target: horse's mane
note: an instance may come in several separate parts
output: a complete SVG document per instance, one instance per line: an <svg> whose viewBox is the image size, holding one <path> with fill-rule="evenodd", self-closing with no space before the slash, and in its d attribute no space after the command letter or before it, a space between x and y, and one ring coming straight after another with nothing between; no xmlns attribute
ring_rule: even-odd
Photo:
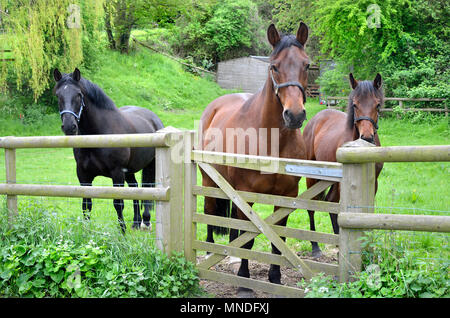
<svg viewBox="0 0 450 318"><path fill-rule="evenodd" d="M280 53L282 50L291 46L295 46L301 49L304 49L303 45L297 40L296 36L292 35L282 35L280 40L275 47L271 55L271 57L273 57Z"/></svg>
<svg viewBox="0 0 450 318"><path fill-rule="evenodd" d="M347 114L347 124L349 129L353 129L354 125L354 115L353 98L358 98L369 95L373 95L380 100L380 105L383 106L384 102L384 95L382 87L377 89L373 86L373 81L364 80L366 81L359 81L357 86L350 94L348 99Z"/></svg>
<svg viewBox="0 0 450 318"><path fill-rule="evenodd" d="M99 86L86 79L82 77L78 83L71 76L71 74L63 74L62 78L57 84L55 90L64 85L74 85L80 88L84 96L87 96L93 105L99 108L104 109L116 109L116 105L114 103L111 98L109 98Z"/></svg>

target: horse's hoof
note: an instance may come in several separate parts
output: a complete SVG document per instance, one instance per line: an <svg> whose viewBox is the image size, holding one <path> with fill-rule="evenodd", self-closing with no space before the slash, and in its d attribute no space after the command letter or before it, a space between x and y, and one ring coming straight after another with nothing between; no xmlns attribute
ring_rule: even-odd
<svg viewBox="0 0 450 318"><path fill-rule="evenodd" d="M323 255L321 250L320 249L318 250L313 250L312 253L312 257L315 258L319 258Z"/></svg>
<svg viewBox="0 0 450 318"><path fill-rule="evenodd" d="M253 290L243 287L239 287L237 291L237 297L240 298L255 298L255 294Z"/></svg>
<svg viewBox="0 0 450 318"><path fill-rule="evenodd" d="M147 225L143 222L141 222L141 230L151 232L152 230L152 225L150 222L149 225Z"/></svg>

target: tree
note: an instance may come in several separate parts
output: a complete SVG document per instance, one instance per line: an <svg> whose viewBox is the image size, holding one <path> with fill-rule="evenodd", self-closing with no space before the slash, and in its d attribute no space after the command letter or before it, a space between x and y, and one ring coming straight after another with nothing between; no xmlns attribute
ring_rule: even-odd
<svg viewBox="0 0 450 318"><path fill-rule="evenodd" d="M100 2L92 2L88 0L36 0L32 1L22 0L15 1L1 0L0 7L8 10L9 14L3 20L5 35L15 60L10 64L2 63L2 74L6 73L7 68L12 68L14 76L14 80L18 89L28 88L32 91L35 101L49 87L51 70L56 67L62 69L71 70L83 63L85 55L90 56L87 48L93 49L87 42L95 43L99 38L98 16L102 13ZM3 75L0 79L0 87L5 88L10 79ZM86 51L82 50L85 45Z"/></svg>
<svg viewBox="0 0 450 318"><path fill-rule="evenodd" d="M147 27L151 24L157 22L165 22L169 21L178 14L179 10L183 7L180 0L106 0L104 4L105 18L105 28L110 48L125 53L129 53L129 42L132 29L138 27Z"/></svg>
<svg viewBox="0 0 450 318"><path fill-rule="evenodd" d="M215 64L222 60L243 56L250 54L260 55L270 53L270 47L267 43L266 36L266 32L267 26L265 26L259 16L256 4L250 0L233 0L213 1L196 2L195 8L187 8L188 12L192 12L192 15L182 16L177 20L178 40L178 44L174 44L178 50L192 56L197 63L202 64L202 60L208 60Z"/></svg>
<svg viewBox="0 0 450 318"><path fill-rule="evenodd" d="M317 0L314 4L312 15L313 27L319 35L322 53L327 56L346 66L353 66L358 78L370 78L377 72L381 72L385 81L386 94L401 97L449 97L450 87L449 81L450 75L448 67L450 60L450 45L448 41L448 31L449 13L446 0L386 0L374 5L373 0Z"/></svg>
<svg viewBox="0 0 450 318"><path fill-rule="evenodd" d="M292 33L296 31L301 20L308 25L310 31L310 35L305 49L309 57L314 61L316 57L318 57L320 53L319 40L311 18L313 11L313 0L270 0L269 2L272 7L272 12L273 20L277 27L284 33Z"/></svg>

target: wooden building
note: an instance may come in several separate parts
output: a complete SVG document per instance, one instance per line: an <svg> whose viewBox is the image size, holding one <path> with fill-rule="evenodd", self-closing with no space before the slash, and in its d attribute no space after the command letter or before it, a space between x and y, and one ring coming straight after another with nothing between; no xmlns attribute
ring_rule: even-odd
<svg viewBox="0 0 450 318"><path fill-rule="evenodd" d="M262 88L268 76L269 58L264 56L248 56L219 62L217 70L216 81L222 88L229 89L236 89L241 90L244 92L255 93ZM312 65L310 68L308 75L308 86L306 90L308 97L319 95L319 85L314 83L319 75L319 67Z"/></svg>

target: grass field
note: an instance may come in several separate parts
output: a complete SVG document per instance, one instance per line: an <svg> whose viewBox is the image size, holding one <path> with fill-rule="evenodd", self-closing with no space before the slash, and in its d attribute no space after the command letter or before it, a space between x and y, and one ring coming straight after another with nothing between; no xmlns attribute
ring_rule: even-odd
<svg viewBox="0 0 450 318"><path fill-rule="evenodd" d="M98 84L115 102L117 106L134 105L146 107L154 111L162 120L165 126L173 126L182 129L193 129L195 120L199 119L202 112L208 103L219 96L231 92L220 88L211 80L198 77L186 72L179 64L158 54L139 51L127 56L112 52L105 52L100 67L94 71L82 72L83 76ZM379 179L379 190L376 197L377 213L449 214L450 163L386 163ZM17 151L17 183L58 184L78 184L75 171L75 163L71 149L29 149ZM448 120L443 117L431 116L423 116L423 120L401 120L392 117L380 119L379 135L383 146L406 145L440 145L449 144L450 130ZM56 106L53 112L50 106L45 115L28 111L24 116L35 116L26 124L16 113L10 112L0 118L0 136L13 135L19 136L36 135L62 135L59 116L56 112ZM18 200L20 209L41 205L66 217L81 218L81 199L22 198ZM117 217L111 200L93 200L94 204L92 222L108 222L116 231ZM291 215L288 223L289 227L309 229L309 221L306 211L300 210ZM331 233L332 231L328 214L316 212L316 227L319 231ZM448 259L448 235L435 241L426 238L422 240L430 250L436 250L444 240L445 246L440 252ZM324 107L315 99L309 99L306 105L309 119ZM298 251L307 252L311 250L310 243L289 239L287 243ZM132 203L126 200L124 215L126 222L132 222ZM272 207L255 204L255 209L264 217L272 212ZM270 245L266 240L258 238L256 242L256 249L270 251ZM3 148L0 152L0 183L5 181ZM98 177L93 185L111 185L111 179ZM206 238L206 226L199 226L198 235L202 241ZM203 198L198 199L198 210L203 212ZM305 190L305 179L300 180L300 191ZM220 242L228 242L226 237L216 240ZM198 184L202 179L198 174ZM156 220L153 213L152 221ZM0 111L2 106L0 97Z"/></svg>

